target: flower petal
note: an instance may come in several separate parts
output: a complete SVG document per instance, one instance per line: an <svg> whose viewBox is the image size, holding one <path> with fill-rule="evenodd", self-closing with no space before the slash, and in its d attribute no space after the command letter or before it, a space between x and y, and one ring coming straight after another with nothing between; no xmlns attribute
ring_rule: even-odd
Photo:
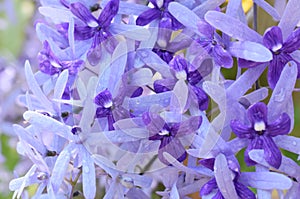
<svg viewBox="0 0 300 199"><path fill-rule="evenodd" d="M266 48L263 45L256 43L248 41L243 41L241 42L231 42L228 48L228 50L232 55L236 57L241 58L252 61L259 62L265 62L270 61L273 57L272 53Z"/></svg>
<svg viewBox="0 0 300 199"><path fill-rule="evenodd" d="M253 134L256 132L252 129L252 127L247 126L242 123L238 120L232 120L230 124L231 127L233 132L234 133L240 138L249 138L247 139L253 138Z"/></svg>
<svg viewBox="0 0 300 199"><path fill-rule="evenodd" d="M221 30L224 33L232 37L242 41L246 40L255 42L260 43L262 42L262 37L258 33L251 29L246 25L242 22L237 19L234 18L220 12L216 11L208 11L205 15L205 20L217 29Z"/></svg>
<svg viewBox="0 0 300 199"><path fill-rule="evenodd" d="M253 126L256 122L264 122L266 125L267 121L267 115L268 109L266 105L262 102L257 102L259 103L254 104L248 108L250 109L247 110L247 114L250 121Z"/></svg>
<svg viewBox="0 0 300 199"><path fill-rule="evenodd" d="M99 25L97 20L96 19L91 13L89 9L87 9L85 5L79 2L74 3L70 4L70 11L77 17L85 23L90 27L97 27Z"/></svg>
<svg viewBox="0 0 300 199"><path fill-rule="evenodd" d="M282 159L282 155L281 152L274 142L272 138L268 136L261 136L261 138L263 141L264 157L267 162L273 167L277 169L280 167Z"/></svg>
<svg viewBox="0 0 300 199"><path fill-rule="evenodd" d="M212 56L217 64L222 67L229 68L231 68L233 65L233 59L230 53L226 50L220 45L216 44L212 49Z"/></svg>
<svg viewBox="0 0 300 199"><path fill-rule="evenodd" d="M267 130L267 135L268 135L272 137L279 135L284 135L289 133L291 126L291 121L289 115L285 113L283 113L279 118L272 123L268 125Z"/></svg>
<svg viewBox="0 0 300 199"><path fill-rule="evenodd" d="M283 48L284 52L291 53L299 49L300 47L300 28L297 29L291 33L284 43Z"/></svg>
<svg viewBox="0 0 300 199"><path fill-rule="evenodd" d="M239 182L235 182L234 184L238 195L240 198L247 199L256 199L256 197L254 193L246 186L243 184Z"/></svg>
<svg viewBox="0 0 300 199"><path fill-rule="evenodd" d="M101 12L101 13L98 18L98 23L99 21L100 26L104 28L109 26L112 20L117 14L119 8L119 4L120 0L110 0L105 6Z"/></svg>
<svg viewBox="0 0 300 199"><path fill-rule="evenodd" d="M160 17L160 13L161 14L159 10L155 8L151 8L153 9L150 9L146 11L139 15L136 21L136 25L143 26L147 25L148 24L152 21Z"/></svg>
<svg viewBox="0 0 300 199"><path fill-rule="evenodd" d="M281 29L277 26L273 26L265 31L263 38L263 43L266 47L274 52L275 52L281 48L283 44L282 32Z"/></svg>
<svg viewBox="0 0 300 199"><path fill-rule="evenodd" d="M163 154L165 152L169 153L171 155L175 158L180 162L183 162L186 158L187 154L185 149L184 147L177 138L173 138L172 140L165 143L163 143L164 139L162 140L158 153L158 157L161 162L167 165L171 164L165 159L165 158Z"/></svg>

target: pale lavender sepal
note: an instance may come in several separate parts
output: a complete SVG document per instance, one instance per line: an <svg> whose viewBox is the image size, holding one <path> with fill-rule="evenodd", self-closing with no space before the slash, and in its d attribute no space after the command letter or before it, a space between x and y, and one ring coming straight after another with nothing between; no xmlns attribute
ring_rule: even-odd
<svg viewBox="0 0 300 199"><path fill-rule="evenodd" d="M72 18L72 14L69 10L62 8L57 8L51 7L45 6L47 7L39 7L38 9L40 13L46 17L50 18L53 23L58 24L66 22L69 22L70 18L71 16Z"/></svg>
<svg viewBox="0 0 300 199"><path fill-rule="evenodd" d="M254 188L266 190L278 189L281 190L289 189L292 185L292 183L291 179L281 174L273 172L266 172L260 171L262 172L242 172L240 176L239 181L243 182L246 185L250 186Z"/></svg>
<svg viewBox="0 0 300 199"><path fill-rule="evenodd" d="M241 41L245 41L246 40L254 42L261 43L262 41L262 36L260 35L256 32L240 21L234 18L220 12L214 11L208 11L205 15L205 20L209 23L215 28L220 30L228 35Z"/></svg>
<svg viewBox="0 0 300 199"><path fill-rule="evenodd" d="M300 168L298 164L294 162L295 161L291 159L284 156L282 158L282 162L278 170L283 172L291 176L299 178L300 176ZM249 157L254 161L268 168L270 167L270 166L264 158L264 151L262 150L254 149L249 152Z"/></svg>
<svg viewBox="0 0 300 199"><path fill-rule="evenodd" d="M278 81L275 88L274 89L272 95L268 104L268 119L270 122L275 120L276 119L284 112L288 114L291 119L291 127L293 127L294 121L293 117L294 118L293 106L294 105L290 104L290 101L297 77L298 72L297 71L297 65L296 63L292 61L293 62L288 62L284 68Z"/></svg>
<svg viewBox="0 0 300 199"><path fill-rule="evenodd" d="M282 148L291 152L298 154L300 154L300 138L292 136L280 135L273 138L279 148Z"/></svg>
<svg viewBox="0 0 300 199"><path fill-rule="evenodd" d="M225 155L221 154L220 154L216 157L214 167L215 176L218 187L222 194L224 198L238 199L239 198L236 192L235 187L233 181L233 173L228 167L227 161Z"/></svg>
<svg viewBox="0 0 300 199"><path fill-rule="evenodd" d="M96 192L96 183L95 168L93 159L86 149L82 146L81 150L80 150L82 154L82 171L83 189L83 193L86 199L91 199L95 198Z"/></svg>
<svg viewBox="0 0 300 199"><path fill-rule="evenodd" d="M183 5L180 4L176 2L171 2L168 7L169 12L182 24L187 27L192 29L194 32L198 32L197 23L200 19L195 13Z"/></svg>
<svg viewBox="0 0 300 199"><path fill-rule="evenodd" d="M39 86L37 82L31 69L31 67L29 62L28 59L25 63L25 74L26 78L29 88L32 92L43 105L45 110L50 111L48 112L53 113L55 112L52 107L52 104L45 95L42 90Z"/></svg>
<svg viewBox="0 0 300 199"><path fill-rule="evenodd" d="M150 35L150 32L146 28L134 25L112 23L109 27L110 32L115 35L122 35L126 37L127 38L139 41L143 41L149 39Z"/></svg>
<svg viewBox="0 0 300 199"><path fill-rule="evenodd" d="M250 89L255 82L260 76L264 70L266 66L265 63L254 68L249 69L238 78L227 90L227 94L233 98L233 99L237 99L239 98L246 93L248 89Z"/></svg>
<svg viewBox="0 0 300 199"><path fill-rule="evenodd" d="M286 7L282 17L278 25L281 28L283 36L283 40L285 40L290 34L294 29L299 21L300 17L300 11L299 13L300 7L300 5L298 0L289 0Z"/></svg>
<svg viewBox="0 0 300 199"><path fill-rule="evenodd" d="M267 1L261 0L254 0L255 3L264 10L271 16L272 16L275 21L279 21L281 17L280 16L276 9L270 5Z"/></svg>
<svg viewBox="0 0 300 199"><path fill-rule="evenodd" d="M231 42L229 46L228 45L228 50L232 55L236 57L241 58L252 61L259 62L266 62L272 60L273 56L272 54L267 48L260 44L253 42L247 41L244 41L240 42Z"/></svg>
<svg viewBox="0 0 300 199"><path fill-rule="evenodd" d="M224 0L215 0L211 1L205 1L198 6L193 9L192 11L202 19L203 19L205 14L210 10L214 10L218 7L223 3L226 1Z"/></svg>

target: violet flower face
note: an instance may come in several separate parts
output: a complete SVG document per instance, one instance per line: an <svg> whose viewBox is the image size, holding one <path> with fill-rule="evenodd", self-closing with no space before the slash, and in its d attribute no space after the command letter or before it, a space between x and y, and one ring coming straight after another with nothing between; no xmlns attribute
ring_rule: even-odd
<svg viewBox="0 0 300 199"><path fill-rule="evenodd" d="M169 165L168 161L164 158L163 153L166 152L170 154L180 162L184 161L187 156L186 151L179 138L186 135L192 135L198 129L202 122L202 117L198 116L194 116L184 121L176 123L166 123L163 118L158 115L154 113L147 112L143 114L143 120L146 125L150 135L148 140L160 141L160 144L158 153L158 157L162 163Z"/></svg>
<svg viewBox="0 0 300 199"><path fill-rule="evenodd" d="M297 63L298 69L298 79L300 76L300 63L293 59L291 55L292 53L300 48L300 30L299 28L292 32L284 42L283 43L283 38L281 29L277 26L276 26L269 28L265 33L263 38L263 42L266 47L271 51L273 55L273 59L269 62L268 79L269 84L272 89L274 88L279 79L281 73L285 65L290 61L294 61Z"/></svg>
<svg viewBox="0 0 300 199"><path fill-rule="evenodd" d="M286 113L282 113L279 118L272 122L268 124L267 117L267 107L263 102L259 102L249 107L248 112L247 110L249 121L250 119L251 125L249 126L245 125L238 120L231 121L231 126L232 130L239 138L244 139L249 139L249 143L247 148L245 151L245 161L248 166L256 165L256 162L252 161L249 156L249 152L253 149L264 149L264 157L267 162L273 167L278 169L281 165L282 155L279 149L272 138L279 135L284 135L288 134L291 126L291 121L289 117Z"/></svg>
<svg viewBox="0 0 300 199"><path fill-rule="evenodd" d="M221 37L216 32L214 28L204 20L200 20L197 25L198 27L199 32L202 34L198 40L197 38L197 42L207 51L207 53L213 57L217 65L227 68L231 68L233 64L233 59L231 55L226 49L225 45Z"/></svg>
<svg viewBox="0 0 300 199"><path fill-rule="evenodd" d="M93 39L91 48L87 54L89 62L93 65L98 64L101 56L100 48L100 44L105 41L109 40L110 43L106 43L106 47L114 49L114 45L111 37L112 35L108 29L110 25L112 20L118 12L119 4L119 0L110 0L104 8L101 13L97 19L92 15L89 9L85 7L82 3L78 2L70 4L70 9L73 14L83 22L83 24L76 24L74 33L75 39L80 40L84 40Z"/></svg>
<svg viewBox="0 0 300 199"><path fill-rule="evenodd" d="M40 70L44 73L51 75L57 74L61 72L66 69L68 69L70 74L73 75L77 74L77 73L79 69L84 63L82 60L76 60L62 61L58 59L52 51L48 42L46 40L43 44L43 48L38 55L39 63Z"/></svg>
<svg viewBox="0 0 300 199"><path fill-rule="evenodd" d="M173 0L150 0L150 1L153 5L155 7L148 10L147 10L138 16L136 23L137 25L144 26L157 19L162 20L163 18L170 19L171 23L169 27L165 27L163 24L159 23L159 27L168 28L168 29L177 30L183 27L183 26L177 19L172 16L168 10L168 6L170 2L175 1Z"/></svg>

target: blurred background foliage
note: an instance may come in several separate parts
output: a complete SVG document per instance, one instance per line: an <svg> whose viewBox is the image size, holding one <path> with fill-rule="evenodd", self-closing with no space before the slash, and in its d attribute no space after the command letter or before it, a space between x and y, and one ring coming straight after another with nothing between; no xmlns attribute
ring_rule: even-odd
<svg viewBox="0 0 300 199"><path fill-rule="evenodd" d="M24 59L30 58L26 52L31 50L35 46L25 45L34 32L34 17L37 11L36 2L32 0L0 0L0 73L4 68L4 67L9 65L10 62L21 65L17 67L23 67ZM15 146L16 140L11 142L13 132L6 132L0 128L0 147L4 160L0 166L0 175L8 178L12 178L15 167L20 160L20 158L16 151ZM259 8L258 9L258 22L257 31L261 34L263 34L267 28L277 24L266 12ZM300 121L300 101L299 103L300 96L299 92L294 92L295 118L295 127L292 133L292 135L299 137L300 124L296 121ZM0 179L0 199L12 198L12 193L9 192L8 185L9 179L4 180L2 176ZM252 0L242 0L244 10L249 18L249 26L252 27L253 19L253 4ZM222 69L224 76L229 79L235 79L237 71L237 65L230 69ZM251 171L255 168L247 168L243 162L243 151L237 154L239 160L243 171ZM266 70L265 73L260 80L260 86L267 86L266 75ZM283 151L284 154L292 158L299 163L297 160L298 155ZM199 198L199 193L191 195L194 198ZM272 5L274 5L274 0L266 0ZM279 198L275 191L274 193L274 198ZM300 88L300 84L298 81L296 88ZM5 62L1 62L1 60L5 60ZM226 6L227 0L224 6ZM2 93L0 93L1 98Z"/></svg>

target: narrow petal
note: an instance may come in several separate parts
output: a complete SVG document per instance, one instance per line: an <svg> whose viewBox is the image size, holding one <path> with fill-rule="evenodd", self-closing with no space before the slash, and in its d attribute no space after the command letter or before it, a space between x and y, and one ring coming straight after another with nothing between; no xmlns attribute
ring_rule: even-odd
<svg viewBox="0 0 300 199"><path fill-rule="evenodd" d="M101 27L105 27L104 28L109 26L112 20L117 14L119 8L119 4L120 0L110 0L105 6L103 10L101 12L98 18L98 21Z"/></svg>
<svg viewBox="0 0 300 199"><path fill-rule="evenodd" d="M94 101L97 105L105 108L109 108L111 107L113 102L112 101L112 97L111 92L107 89L105 89L105 90L101 92L95 97Z"/></svg>
<svg viewBox="0 0 300 199"><path fill-rule="evenodd" d="M192 29L193 31L198 32L197 22L201 19L195 14L195 13L183 5L179 3L175 2L171 2L168 7L169 12L182 24L187 27Z"/></svg>
<svg viewBox="0 0 300 199"><path fill-rule="evenodd" d="M230 124L231 127L233 132L234 133L240 138L246 138L251 139L255 133L255 132L252 128L252 127L247 126L242 123L238 120L232 120Z"/></svg>
<svg viewBox="0 0 300 199"><path fill-rule="evenodd" d="M136 21L136 25L143 26L147 25L148 24L152 21L160 17L160 13L161 14L159 10L155 8L151 8L153 9L150 9L146 11L139 15Z"/></svg>
<svg viewBox="0 0 300 199"><path fill-rule="evenodd" d="M300 15L300 13L297 11L300 9L300 5L298 0L289 0L286 7L285 8L283 15L278 25L282 30L283 36L284 41L288 36L294 29L299 21Z"/></svg>
<svg viewBox="0 0 300 199"><path fill-rule="evenodd" d="M254 188L266 190L278 189L281 190L289 189L292 185L291 179L281 174L273 172L242 172L239 181Z"/></svg>
<svg viewBox="0 0 300 199"><path fill-rule="evenodd" d="M195 133L199 128L202 122L202 117L200 116L194 116L180 123L180 126L178 131L176 135L177 136L182 136Z"/></svg>
<svg viewBox="0 0 300 199"><path fill-rule="evenodd" d="M218 29L230 36L234 38L238 39L242 41L246 40L255 42L260 43L262 42L262 37L256 32L240 21L223 13L215 11L208 11L205 16L205 20L217 29ZM234 27L236 28L231 28Z"/></svg>
<svg viewBox="0 0 300 199"><path fill-rule="evenodd" d="M281 17L280 16L276 9L271 6L267 1L261 0L254 0L254 1L257 5L263 9L271 16L272 16L275 21L279 21Z"/></svg>
<svg viewBox="0 0 300 199"><path fill-rule="evenodd" d="M209 104L209 100L208 96L201 88L197 86L193 86L189 85L190 93L189 95L194 97L198 106L201 111L207 110Z"/></svg>
<svg viewBox="0 0 300 199"><path fill-rule="evenodd" d="M207 182L207 183L202 186L200 190L200 194L202 197L211 193L213 190L218 188L217 183L215 178L212 178L212 179Z"/></svg>
<svg viewBox="0 0 300 199"><path fill-rule="evenodd" d="M228 168L227 161L225 155L221 154L219 154L216 158L214 168L215 176L218 187L224 198L227 198L238 199L238 196L236 192L232 177L232 171Z"/></svg>
<svg viewBox="0 0 300 199"><path fill-rule="evenodd" d="M263 63L259 62L251 61L248 60L239 58L238 61L238 66L242 68L253 68Z"/></svg>
<svg viewBox="0 0 300 199"><path fill-rule="evenodd" d="M183 162L186 158L187 154L185 149L178 139L177 138L173 138L171 141L166 144L162 143L161 144L159 151L158 152L158 157L162 163L163 163L167 165L171 164L165 159L165 158L163 154L165 152L169 153L171 155L175 158L180 162ZM161 147L162 146L163 144L163 147Z"/></svg>
<svg viewBox="0 0 300 199"><path fill-rule="evenodd" d="M291 126L293 126L294 114L294 110L292 100L292 93L295 86L297 75L297 66L295 62L289 62L284 68L282 72L279 80L273 92L269 102L268 105L268 118L270 123L278 118L284 112L288 114L291 120Z"/></svg>
<svg viewBox="0 0 300 199"><path fill-rule="evenodd" d="M262 149L263 147L263 143L264 145L262 138L260 138L264 136L259 136L261 137L256 137L255 139L251 140L248 146L245 151L244 156L245 161L247 166L252 166L256 164L256 162L255 162L250 158L249 153L252 149Z"/></svg>
<svg viewBox="0 0 300 199"><path fill-rule="evenodd" d="M247 199L256 199L256 197L254 193L246 186L243 184L239 182L235 182L235 184L234 182L237 193L240 198Z"/></svg>
<svg viewBox="0 0 300 199"><path fill-rule="evenodd" d="M231 68L233 65L233 59L230 53L226 50L220 45L216 44L212 49L212 56L217 64L222 67L229 68Z"/></svg>
<svg viewBox="0 0 300 199"><path fill-rule="evenodd" d="M153 84L153 85L155 92L160 93L168 91L173 90L174 87L177 81L176 79L162 79L160 80L156 80Z"/></svg>
<svg viewBox="0 0 300 199"><path fill-rule="evenodd" d="M264 157L267 162L273 167L277 169L280 167L282 159L282 155L281 152L274 142L272 138L268 136L261 136L261 138L263 141Z"/></svg>
<svg viewBox="0 0 300 199"><path fill-rule="evenodd" d="M279 118L272 123L268 125L266 134L272 137L279 135L284 135L289 133L291 126L291 121L289 115L285 113L283 113Z"/></svg>
<svg viewBox="0 0 300 199"><path fill-rule="evenodd" d="M299 49L300 47L300 28L297 28L296 30L291 33L284 43L283 48L284 52L291 53Z"/></svg>
<svg viewBox="0 0 300 199"><path fill-rule="evenodd" d="M248 60L258 62L265 62L270 61L273 57L272 53L265 47L263 45L256 43L248 41L244 41L240 42L231 42L229 48L228 46L228 51L234 56L238 58L242 58Z"/></svg>
<svg viewBox="0 0 300 199"><path fill-rule="evenodd" d="M176 56L170 61L169 66L177 72L182 72L182 71L186 72L188 68L188 62L182 57L178 55Z"/></svg>
<svg viewBox="0 0 300 199"><path fill-rule="evenodd" d="M79 2L74 3L70 4L70 9L73 14L85 23L90 27L97 27L99 25L98 22L95 17L91 14L90 10L85 7L86 6Z"/></svg>
<svg viewBox="0 0 300 199"><path fill-rule="evenodd" d="M91 199L95 198L96 192L96 184L95 169L94 162L92 158L88 152L84 149L81 150L81 153L83 153L82 166L83 173L82 175L83 193L86 199Z"/></svg>

